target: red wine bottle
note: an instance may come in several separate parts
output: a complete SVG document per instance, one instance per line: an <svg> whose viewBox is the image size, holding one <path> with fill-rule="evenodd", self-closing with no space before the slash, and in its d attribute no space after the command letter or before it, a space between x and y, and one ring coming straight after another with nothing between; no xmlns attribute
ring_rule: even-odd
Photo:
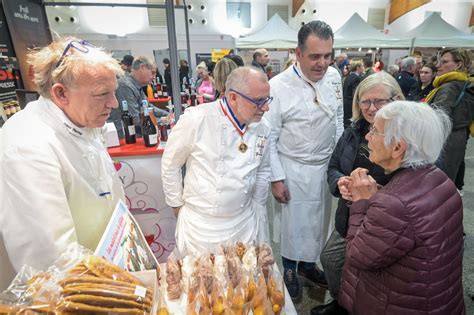
<svg viewBox="0 0 474 315"><path fill-rule="evenodd" d="M124 131L125 139L126 144L131 144L136 143L136 135L135 126L133 121L133 117L130 114L128 110L128 104L126 100L122 100L122 109L123 113L121 117L122 126Z"/></svg>
<svg viewBox="0 0 474 315"><path fill-rule="evenodd" d="M142 132L145 146L148 147L152 147L157 145L158 141L157 136L157 132L156 128L153 124L149 115L149 110L148 105L146 101L142 101L143 105L144 117L144 123L142 128Z"/></svg>

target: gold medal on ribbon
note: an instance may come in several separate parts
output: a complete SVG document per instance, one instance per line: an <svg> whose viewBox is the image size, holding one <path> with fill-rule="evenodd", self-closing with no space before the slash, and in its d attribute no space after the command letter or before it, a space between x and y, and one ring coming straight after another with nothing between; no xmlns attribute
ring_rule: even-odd
<svg viewBox="0 0 474 315"><path fill-rule="evenodd" d="M243 142L243 139L238 147L239 151L243 153L245 153L246 152L248 148L247 144Z"/></svg>

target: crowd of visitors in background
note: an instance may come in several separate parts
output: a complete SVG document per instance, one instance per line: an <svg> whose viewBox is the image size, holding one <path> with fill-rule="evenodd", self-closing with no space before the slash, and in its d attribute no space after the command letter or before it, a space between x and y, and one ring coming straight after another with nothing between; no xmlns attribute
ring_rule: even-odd
<svg viewBox="0 0 474 315"><path fill-rule="evenodd" d="M313 308L310 314L463 314L462 265L463 237L461 192L464 184L464 157L473 119L474 83L469 52L457 49L443 49L436 60L424 60L420 54L404 57L386 68L382 60L350 59L345 52L334 57L334 35L330 26L321 20L304 24L298 33L296 60L289 59L281 73L275 75L269 66L270 54L266 49L256 49L250 67L245 67L241 57L232 52L216 63L203 61L196 65L194 82L187 60L179 60L179 82L193 85L204 106L192 107L176 124L163 156L162 175L167 201L178 217L177 239L178 249L201 250L206 241L218 243L235 230L234 237L250 242L257 239L268 241L266 201L269 187L273 196L274 240L280 241L284 281L291 298L298 299L302 291L297 275L328 289L333 299L330 303ZM40 88L40 99L7 122L4 129L7 141L0 157L9 167L3 168L2 187L8 193L2 202L1 225L12 265L17 271L24 262L46 267L72 240L94 247L109 216L105 214L99 223L91 213L97 209L113 209L103 193L116 200L125 198L115 173L109 170L110 160L100 140L99 130L108 119L119 124L119 104L126 100L135 122L139 126L139 105L147 96L143 88L155 80L165 83L172 97L172 70L169 58L163 59L163 77L154 61L144 56L124 56L119 67L109 54L83 41L63 39L29 55L36 68L35 82ZM331 195L338 198L334 232L330 229ZM63 219L47 232L42 228L57 212ZM35 250L23 250L27 240L33 233L36 241ZM38 193L37 187L57 187L54 194ZM97 169L91 170L87 157L99 161ZM207 197L220 195L223 191L225 196L211 204ZM49 210L37 216L36 209L38 204ZM185 177L181 177L182 165L189 165ZM168 116L169 112L157 110L156 115ZM106 174L97 181L91 174ZM79 212L89 208L87 219ZM212 179L212 184L198 182ZM26 192L30 199L20 198Z"/></svg>

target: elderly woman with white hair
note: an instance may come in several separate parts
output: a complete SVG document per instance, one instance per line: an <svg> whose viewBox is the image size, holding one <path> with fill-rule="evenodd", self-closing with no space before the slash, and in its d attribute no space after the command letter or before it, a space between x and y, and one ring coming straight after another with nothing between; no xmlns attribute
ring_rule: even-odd
<svg viewBox="0 0 474 315"><path fill-rule="evenodd" d="M379 165L393 175L388 184L380 188L372 177L368 175L366 169L358 168L351 173L351 185L352 201L347 238L347 251L343 274L339 303L352 314L465 314L462 283L463 220L462 201L452 181L434 165L441 151L451 128L451 123L447 115L424 104L405 101L396 101L380 109L375 116L375 121L367 135L370 161Z"/></svg>

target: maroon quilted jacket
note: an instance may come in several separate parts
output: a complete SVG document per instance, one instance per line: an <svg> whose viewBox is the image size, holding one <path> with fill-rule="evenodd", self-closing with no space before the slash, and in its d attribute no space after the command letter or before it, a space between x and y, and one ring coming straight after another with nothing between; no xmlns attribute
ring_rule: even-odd
<svg viewBox="0 0 474 315"><path fill-rule="evenodd" d="M448 315L465 314L462 283L463 219L462 201L452 181L441 171L433 166L416 170L410 169L402 170L393 177L389 183L380 190L369 200L360 200L351 205L347 243L347 250L339 299L339 303L353 314L375 315L390 314L431 314Z"/></svg>

